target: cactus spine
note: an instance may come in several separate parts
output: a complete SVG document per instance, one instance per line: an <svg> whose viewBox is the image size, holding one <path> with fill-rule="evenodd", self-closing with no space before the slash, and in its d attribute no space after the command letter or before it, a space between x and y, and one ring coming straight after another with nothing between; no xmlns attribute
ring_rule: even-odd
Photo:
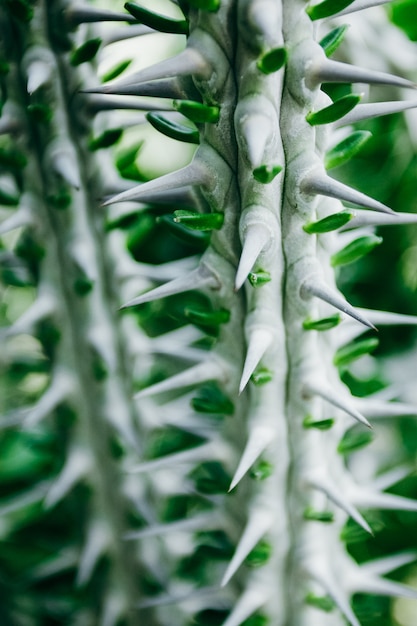
<svg viewBox="0 0 417 626"><path fill-rule="evenodd" d="M11 324L0 336L6 347L3 454L12 467L6 486L4 540L21 544L26 580L12 589L4 610L5 624L44 624L59 620L74 624L182 626L265 626L361 624L349 601L354 592L416 597L416 591L381 576L415 559L406 553L359 565L345 552L338 535L349 516L367 533L373 532L362 509L417 511L415 500L386 493L389 478L369 486L354 479L341 451L355 421L359 438L366 440L371 418L416 414L415 406L372 398L357 399L339 379L336 366L373 351L376 335L358 336L377 325L416 324L416 318L354 308L337 289L332 266L353 261L382 242L370 229L374 226L417 222L413 214L395 214L389 207L330 177L326 171L356 153L368 138L368 133L357 129L331 150L333 129L414 106L414 102L363 104L354 92L330 99L322 84L365 83L412 89L415 85L403 78L330 60L345 31L327 26L327 18L369 8L386 2L328 0L308 6L304 0L180 0L176 19L128 1L120 14L84 3L8 0L0 8L2 87L1 202L13 209L0 226L4 238L5 320ZM134 165L136 149L115 168L103 149L117 142L130 121L121 112L116 128L107 129L109 108L149 110L147 121L170 137L198 145L190 165L145 183ZM178 56L98 87L94 62L102 41L156 32L187 35L186 47ZM160 232L166 243L152 242L155 265L144 262L149 214L163 214L168 204L171 215ZM46 538L38 553L28 558L30 538L42 524L59 529L59 544ZM20 474L12 458L38 439L40 448L28 454ZM133 23L107 32L89 23L107 21ZM112 210L120 204L120 216L105 223L101 197ZM22 307L17 287L33 302L19 317L13 311ZM168 237L171 228L187 240L183 249ZM126 96L160 97L155 106ZM129 231L129 249L137 264L127 255L123 228ZM55 604L49 600L44 580L55 590ZM200 251L198 264L187 258L191 251ZM18 565L6 565L19 581ZM343 208L342 201L361 207L356 210ZM354 228L368 228L357 238ZM152 281L160 283L140 294Z"/></svg>

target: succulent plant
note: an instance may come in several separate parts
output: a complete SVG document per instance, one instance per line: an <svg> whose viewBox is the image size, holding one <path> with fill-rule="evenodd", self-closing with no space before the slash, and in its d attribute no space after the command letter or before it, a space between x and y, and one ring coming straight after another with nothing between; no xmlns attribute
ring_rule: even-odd
<svg viewBox="0 0 417 626"><path fill-rule="evenodd" d="M417 590L385 575L417 560L409 534L417 507L412 486L392 492L413 471L403 463L414 455L416 405L390 386L370 353L381 350L376 329L416 326L417 318L405 297L405 313L380 311L366 292L370 280L391 286L378 227L416 224L416 214L385 205L401 175L408 186L413 179L404 166L369 180L369 187L384 186L377 200L347 183L356 168L366 172L384 149L381 119L416 107L413 81L389 68L400 66L410 44L387 18L376 0L178 0L159 4L132 2L107 6L61 0L4 0L0 8L0 70L2 111L0 119L1 289L2 395L0 449L1 624L13 626L85 625L122 626L319 626L395 624L389 607L374 596L417 598ZM154 178L143 164L141 129L151 126L167 138L179 163L187 145L193 154L189 164ZM173 55L148 67L139 56L161 32ZM393 18L409 35L413 2L394 3ZM362 21L352 27L373 33L349 44L346 22L359 12ZM351 292L359 276L363 281L361 298L368 308L353 306L339 287ZM363 102L357 85L381 85L381 101ZM391 440L381 452L369 445L379 433ZM343 182L327 172L351 161ZM404 50L389 49L390 33L396 31ZM377 47L368 67L351 61L366 58L372 43ZM383 511L404 511L404 519L384 517ZM407 454L400 448L398 423L408 446ZM121 43L123 55L116 59L113 48ZM380 143L371 138L370 129L381 133ZM107 70L103 73L101 59L108 52ZM338 268L355 264L350 275ZM401 292L391 298L396 311Z"/></svg>

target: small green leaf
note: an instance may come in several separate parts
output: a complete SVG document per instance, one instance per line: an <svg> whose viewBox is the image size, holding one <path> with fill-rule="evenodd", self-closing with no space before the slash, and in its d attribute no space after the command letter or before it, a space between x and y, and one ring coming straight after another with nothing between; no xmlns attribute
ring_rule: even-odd
<svg viewBox="0 0 417 626"><path fill-rule="evenodd" d="M374 436L371 430L359 430L354 428L347 431L339 443L337 449L338 453L345 455L362 448L370 444L373 440Z"/></svg>
<svg viewBox="0 0 417 626"><path fill-rule="evenodd" d="M198 492L206 495L223 494L228 492L231 478L222 465L222 464L217 461L208 461L202 463L193 470L189 475L190 479L195 483L195 487Z"/></svg>
<svg viewBox="0 0 417 626"><path fill-rule="evenodd" d="M66 189L62 188L54 193L48 195L47 198L48 203L55 209L60 210L66 210L71 204L72 200L72 196Z"/></svg>
<svg viewBox="0 0 417 626"><path fill-rule="evenodd" d="M339 367L348 365L362 356L370 353L378 347L379 341L375 336L358 341L352 342L338 349L333 360L334 364Z"/></svg>
<svg viewBox="0 0 417 626"><path fill-rule="evenodd" d="M205 327L216 326L229 322L230 318L230 312L224 308L217 310L213 311L209 311L187 308L184 311L185 316L190 323Z"/></svg>
<svg viewBox="0 0 417 626"><path fill-rule="evenodd" d="M220 388L214 383L205 385L199 389L198 394L191 401L192 408L197 412L206 414L223 415L232 415L235 409L233 404Z"/></svg>
<svg viewBox="0 0 417 626"><path fill-rule="evenodd" d="M333 600L328 596L318 596L312 593L308 593L305 599L306 603L325 612L331 612L335 608L335 604Z"/></svg>
<svg viewBox="0 0 417 626"><path fill-rule="evenodd" d="M254 179L263 184L268 184L283 170L282 166L278 165L261 165L253 170Z"/></svg>
<svg viewBox="0 0 417 626"><path fill-rule="evenodd" d="M210 106L190 100L175 100L173 103L174 108L183 115L195 123L214 123L218 122L220 114L220 108L216 106Z"/></svg>
<svg viewBox="0 0 417 626"><path fill-rule="evenodd" d="M76 294L82 297L90 293L95 283L86 276L81 275L75 279L73 287Z"/></svg>
<svg viewBox="0 0 417 626"><path fill-rule="evenodd" d="M359 259L372 251L377 246L381 244L383 240L382 237L374 235L370 235L361 237L352 242L331 257L331 265L334 267L351 263Z"/></svg>
<svg viewBox="0 0 417 626"><path fill-rule="evenodd" d="M337 167L347 162L358 153L367 142L373 134L368 131L356 131L350 135L339 143L325 154L324 165L327 170Z"/></svg>
<svg viewBox="0 0 417 626"><path fill-rule="evenodd" d="M103 83L110 81L116 78L122 74L129 66L132 62L132 60L125 60L120 62L114 66L103 75L102 80Z"/></svg>
<svg viewBox="0 0 417 626"><path fill-rule="evenodd" d="M95 38L87 41L78 48L72 52L70 58L70 62L72 66L77 66L83 63L91 61L96 55L99 49L102 42L101 38Z"/></svg>
<svg viewBox="0 0 417 626"><path fill-rule="evenodd" d="M319 4L312 6L307 6L306 11L312 21L328 17L336 14L344 9L354 2L351 0L325 0Z"/></svg>
<svg viewBox="0 0 417 626"><path fill-rule="evenodd" d="M343 25L332 30L319 42L325 53L327 57L330 57L336 50L342 42L349 25Z"/></svg>
<svg viewBox="0 0 417 626"><path fill-rule="evenodd" d="M307 415L303 421L303 427L307 429L313 428L324 431L329 430L333 425L335 420L332 418L328 418L319 420L315 420L311 415Z"/></svg>
<svg viewBox="0 0 417 626"><path fill-rule="evenodd" d="M272 547L270 543L262 539L253 549L248 555L245 560L245 563L248 567L255 568L261 567L266 564L269 560L271 556L272 552Z"/></svg>
<svg viewBox="0 0 417 626"><path fill-rule="evenodd" d="M111 129L107 130L99 136L90 140L89 147L91 151L95 151L100 149L107 148L113 145L119 141L123 133L123 128L118 128L116 129Z"/></svg>
<svg viewBox="0 0 417 626"><path fill-rule="evenodd" d="M0 59L0 76L5 76L9 73L10 67L9 63L4 59Z"/></svg>
<svg viewBox="0 0 417 626"><path fill-rule="evenodd" d="M327 124L335 121L341 118L348 113L358 104L361 99L361 95L357 94L349 94L337 100L327 107L316 112L309 112L306 116L306 120L311 126Z"/></svg>
<svg viewBox="0 0 417 626"><path fill-rule="evenodd" d="M252 287L256 287L254 288L260 287L265 284L271 281L271 277L269 272L261 270L256 271L258 272L251 272L248 276L249 281Z"/></svg>
<svg viewBox="0 0 417 626"><path fill-rule="evenodd" d="M145 449L144 458L149 459L154 459L178 452L197 447L199 445L203 444L206 440L202 437L173 426L167 426L167 427L155 429L150 436Z"/></svg>
<svg viewBox="0 0 417 626"><path fill-rule="evenodd" d="M8 192L0 187L0 205L9 206L17 206L19 203L19 196L13 194Z"/></svg>
<svg viewBox="0 0 417 626"><path fill-rule="evenodd" d="M151 28L160 32L175 34L180 34L189 35L189 26L187 20L176 20L148 10L140 6L133 2L126 2L123 7L141 23Z"/></svg>
<svg viewBox="0 0 417 626"><path fill-rule="evenodd" d="M253 384L257 386L261 386L268 383L272 380L274 375L272 371L266 368L259 368L252 374L250 379L253 383Z"/></svg>
<svg viewBox="0 0 417 626"><path fill-rule="evenodd" d="M182 224L193 230L205 231L214 230L212 229L218 230L222 227L224 220L224 214L219 212L207 213L199 213L189 210L176 210L174 213L174 222L177 223Z"/></svg>
<svg viewBox="0 0 417 626"><path fill-rule="evenodd" d="M308 330L325 331L333 328L337 326L341 321L343 317L339 314L334 314L334 315L316 320L309 318L305 319L303 323L303 329Z"/></svg>
<svg viewBox="0 0 417 626"><path fill-rule="evenodd" d="M216 12L219 8L222 0L187 0L188 4L192 7L212 12Z"/></svg>
<svg viewBox="0 0 417 626"><path fill-rule="evenodd" d="M170 120L158 113L147 113L146 117L150 124L157 130L166 136L179 141L195 144L199 144L200 140L200 136L198 130L189 127Z"/></svg>
<svg viewBox="0 0 417 626"><path fill-rule="evenodd" d="M287 53L285 48L279 47L267 51L260 56L257 62L257 66L260 71L265 74L269 74L277 71L285 65L287 58Z"/></svg>
<svg viewBox="0 0 417 626"><path fill-rule="evenodd" d="M312 521L316 521L324 523L332 523L334 520L334 516L333 512L329 511L318 511L312 508L313 507L309 507L305 509L303 516L305 520Z"/></svg>
<svg viewBox="0 0 417 626"><path fill-rule="evenodd" d="M346 210L326 217L316 222L312 222L308 223L303 226L303 230L309 234L316 234L330 232L336 230L340 228L350 221L354 216L354 212Z"/></svg>
<svg viewBox="0 0 417 626"><path fill-rule="evenodd" d="M274 468L272 464L264 460L258 460L252 468L249 473L250 478L257 481L261 481L267 479L272 475Z"/></svg>

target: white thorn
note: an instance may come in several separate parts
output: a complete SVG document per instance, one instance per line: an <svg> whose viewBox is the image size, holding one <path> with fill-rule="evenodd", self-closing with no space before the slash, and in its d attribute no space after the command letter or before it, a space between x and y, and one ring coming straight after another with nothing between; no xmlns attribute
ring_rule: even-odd
<svg viewBox="0 0 417 626"><path fill-rule="evenodd" d="M267 587L258 585L255 587L250 587L244 591L237 601L231 613L222 625L223 626L239 626L245 622L248 618L267 602L268 595Z"/></svg>
<svg viewBox="0 0 417 626"><path fill-rule="evenodd" d="M341 489L334 485L324 476L313 476L308 478L308 483L313 487L323 492L338 506L343 510L367 532L372 535L372 530L366 521L350 500L347 499Z"/></svg>
<svg viewBox="0 0 417 626"><path fill-rule="evenodd" d="M213 454L217 459L219 456L219 443L208 442L199 445L193 448L144 462L132 467L127 470L130 473L139 473L152 472L172 466L176 468L182 465L193 464L197 462L201 462L207 460L213 460Z"/></svg>
<svg viewBox="0 0 417 626"><path fill-rule="evenodd" d="M274 439L276 435L275 429L269 427L259 426L255 426L249 435L248 440L243 453L241 457L237 468L230 485L229 490L230 491L236 486L247 472L253 465L262 453Z"/></svg>
<svg viewBox="0 0 417 626"><path fill-rule="evenodd" d="M111 589L107 594L104 603L102 614L99 621L99 626L116 626L120 622L121 618L130 612L131 608L127 606L125 596Z"/></svg>
<svg viewBox="0 0 417 626"><path fill-rule="evenodd" d="M160 537L172 533L204 531L212 529L218 528L220 521L217 513L210 512L204 514L196 515L190 518L164 524L156 524L137 531L130 532L124 535L124 539L128 541L144 539L157 536Z"/></svg>
<svg viewBox="0 0 417 626"><path fill-rule="evenodd" d="M92 459L90 454L84 449L78 448L70 451L69 455L63 468L46 495L45 502L45 506L48 510L54 506L67 495L76 484L89 473L92 468Z"/></svg>
<svg viewBox="0 0 417 626"><path fill-rule="evenodd" d="M328 287L321 277L314 275L307 278L303 283L300 290L301 297L304 297L304 291L311 296L315 296L331 305L373 330L376 330L375 326L369 321L351 305L347 302L343 296L337 291Z"/></svg>
<svg viewBox="0 0 417 626"><path fill-rule="evenodd" d="M339 392L335 391L330 385L317 381L305 383L304 390L311 395L316 395L322 398L334 406L340 409L355 419L369 428L371 428L371 426L367 419L351 404L348 398L347 398Z"/></svg>
<svg viewBox="0 0 417 626"><path fill-rule="evenodd" d="M271 134L271 121L267 116L260 114L253 113L245 116L240 122L240 129L247 148L247 153L250 164L253 169L259 166L262 162L266 146Z"/></svg>
<svg viewBox="0 0 417 626"><path fill-rule="evenodd" d="M37 403L26 411L27 416L24 420L24 428L31 428L35 426L46 417L62 402L67 399L70 395L74 393L74 382L71 375L64 371L60 371L54 375L50 386L43 394Z"/></svg>
<svg viewBox="0 0 417 626"><path fill-rule="evenodd" d="M7 515L18 511L30 506L43 500L50 486L50 481L45 481L35 485L34 487L24 492L9 498L2 498L2 502L0 508L0 515L2 519Z"/></svg>
<svg viewBox="0 0 417 626"><path fill-rule="evenodd" d="M250 332L247 351L242 375L239 387L239 393L242 393L248 382L251 376L267 350L271 345L274 338L274 334L270 329L259 327L254 327Z"/></svg>
<svg viewBox="0 0 417 626"><path fill-rule="evenodd" d="M417 589L412 588L390 580L377 577L372 577L360 572L356 576L356 580L352 581L351 587L353 592L365 593L395 597L403 597L413 599L417 599Z"/></svg>
<svg viewBox="0 0 417 626"><path fill-rule="evenodd" d="M57 305L55 297L52 294L45 291L39 295L37 299L33 303L6 332L6 336L12 336L23 333L30 334L37 323L51 316L57 309Z"/></svg>
<svg viewBox="0 0 417 626"><path fill-rule="evenodd" d="M214 275L203 265L201 266L187 275L182 276L147 292L125 303L121 308L122 309L153 301L162 298L196 289L202 289L206 287L215 289L220 287Z"/></svg>
<svg viewBox="0 0 417 626"><path fill-rule="evenodd" d="M120 193L104 202L102 206L107 206L115 203L134 200L139 201L145 198L149 193L167 191L190 185L205 185L210 183L210 177L207 171L201 163L195 159L191 164L181 169L145 183L143 183Z"/></svg>
<svg viewBox="0 0 417 626"><path fill-rule="evenodd" d="M392 510L413 512L417 512L417 501L408 498L387 493L374 492L369 489L363 488L364 489L359 489L353 493L353 499L356 504L361 507L381 509L384 510Z"/></svg>
<svg viewBox="0 0 417 626"><path fill-rule="evenodd" d="M212 380L222 380L224 373L219 361L211 360L194 366L180 373L170 377L160 382L145 388L134 396L135 400L143 398L147 396L198 385L198 384Z"/></svg>
<svg viewBox="0 0 417 626"><path fill-rule="evenodd" d="M32 218L30 213L28 209L23 207L15 211L6 219L0 224L0 236L22 226L27 226L32 223Z"/></svg>
<svg viewBox="0 0 417 626"><path fill-rule="evenodd" d="M200 51L189 46L181 53L135 73L114 84L115 87L128 85L179 76L193 75L195 77L208 79L213 71L210 65Z"/></svg>
<svg viewBox="0 0 417 626"><path fill-rule="evenodd" d="M88 530L87 537L84 545L79 563L76 579L76 586L79 587L84 586L90 579L97 563L101 556L107 551L111 544L111 540L107 526L102 523L94 522L93 523Z"/></svg>
<svg viewBox="0 0 417 626"><path fill-rule="evenodd" d="M328 176L315 173L306 177L301 184L301 190L306 193L310 193L323 195L362 206L368 209L390 214L391 215L397 215L394 211L385 205L354 189Z"/></svg>
<svg viewBox="0 0 417 626"><path fill-rule="evenodd" d="M50 155L52 168L72 187L78 190L81 186L81 179L77 161L74 155L69 150L59 148L50 153Z"/></svg>
<svg viewBox="0 0 417 626"><path fill-rule="evenodd" d="M415 89L416 85L410 81L397 76L382 72L375 71L357 67L349 64L331 60L326 58L311 66L309 79L317 83L324 82L341 82L391 85L393 86L411 88Z"/></svg>
<svg viewBox="0 0 417 626"><path fill-rule="evenodd" d="M386 4L392 0L357 0L346 8L340 11L331 17L338 17L360 11L369 8Z"/></svg>
<svg viewBox="0 0 417 626"><path fill-rule="evenodd" d="M406 111L417 107L417 101L390 101L388 102L382 102L358 104L355 108L333 124L337 127L348 125L361 121L395 113Z"/></svg>
<svg viewBox="0 0 417 626"><path fill-rule="evenodd" d="M337 582L337 577L329 573L317 572L312 569L312 577L319 582L327 593L328 593L351 626L362 626L353 612L348 599Z"/></svg>
<svg viewBox="0 0 417 626"><path fill-rule="evenodd" d="M399 402L388 402L381 400L369 398L364 398L355 400L355 405L360 412L373 419L408 416L417 416L417 406Z"/></svg>
<svg viewBox="0 0 417 626"><path fill-rule="evenodd" d="M412 468L408 466L399 466L401 467L396 467L376 477L372 482L371 487L375 490L379 491L383 491L391 487L399 482L408 476L413 472Z"/></svg>
<svg viewBox="0 0 417 626"><path fill-rule="evenodd" d="M46 61L40 60L35 60L28 66L27 71L27 90L29 95L31 95L41 87L49 82L51 78L52 70L52 65Z"/></svg>
<svg viewBox="0 0 417 626"><path fill-rule="evenodd" d="M222 579L221 585L222 587L226 585L251 551L272 526L274 518L272 514L264 510L255 510L250 513L248 521L231 560Z"/></svg>
<svg viewBox="0 0 417 626"><path fill-rule="evenodd" d="M244 235L244 240L242 252L240 259L235 281L235 289L238 290L243 284L256 261L259 255L269 242L271 237L271 234L268 228L259 223L251 223L246 229Z"/></svg>
<svg viewBox="0 0 417 626"><path fill-rule="evenodd" d="M417 316L394 313L387 311L380 311L371 309L357 308L356 310L365 315L373 324L380 325L417 325Z"/></svg>
<svg viewBox="0 0 417 626"><path fill-rule="evenodd" d="M377 559L361 564L360 569L365 575L383 575L393 571L405 565L413 562L417 560L417 552L414 551L390 556Z"/></svg>

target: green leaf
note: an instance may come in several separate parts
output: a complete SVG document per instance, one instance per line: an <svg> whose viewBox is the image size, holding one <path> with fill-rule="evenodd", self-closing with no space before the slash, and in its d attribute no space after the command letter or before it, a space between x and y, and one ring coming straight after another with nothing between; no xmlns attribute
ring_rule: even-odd
<svg viewBox="0 0 417 626"><path fill-rule="evenodd" d="M23 169L27 164L27 159L25 155L20 151L16 149L10 149L0 148L0 167L10 168L18 170Z"/></svg>
<svg viewBox="0 0 417 626"><path fill-rule="evenodd" d="M330 511L318 511L312 508L313 507L309 507L305 509L303 516L305 520L312 521L316 521L324 523L332 523L334 520L334 513Z"/></svg>
<svg viewBox="0 0 417 626"><path fill-rule="evenodd" d="M231 482L231 478L222 465L222 464L217 461L208 461L202 463L198 466L190 473L189 477L195 483L195 487L197 491L206 495L223 494L227 493Z"/></svg>
<svg viewBox="0 0 417 626"><path fill-rule="evenodd" d="M230 400L218 386L217 384L213 383L205 385L199 389L198 394L191 401L192 408L197 412L206 414L223 415L233 415L235 408L233 404Z"/></svg>
<svg viewBox="0 0 417 626"><path fill-rule="evenodd" d="M333 359L334 364L339 367L348 365L362 356L370 353L378 347L380 341L375 337L370 337L358 341L352 342L343 346L337 350Z"/></svg>
<svg viewBox="0 0 417 626"><path fill-rule="evenodd" d="M261 270L256 271L258 272L251 272L248 276L249 281L252 287L256 287L254 288L260 287L265 284L271 281L271 276L269 272Z"/></svg>
<svg viewBox="0 0 417 626"><path fill-rule="evenodd" d="M248 555L245 560L245 563L248 567L255 568L261 567L266 564L269 560L271 556L272 552L272 547L270 543L262 539L253 549Z"/></svg>
<svg viewBox="0 0 417 626"><path fill-rule="evenodd" d="M187 307L184 311L185 316L189 322L198 326L218 326L225 323L229 322L230 318L230 312L224 308L217 310L213 311L209 311L194 309Z"/></svg>
<svg viewBox="0 0 417 626"><path fill-rule="evenodd" d="M279 47L267 51L260 56L257 62L257 66L260 71L265 74L269 74L277 71L285 65L287 58L287 53L285 48Z"/></svg>
<svg viewBox="0 0 417 626"><path fill-rule="evenodd" d="M358 153L371 137L373 135L368 131L355 131L330 150L326 152L324 162L325 168L328 170L341 165L347 162Z"/></svg>
<svg viewBox="0 0 417 626"><path fill-rule="evenodd" d="M126 2L124 8L141 23L157 31L167 33L189 35L189 26L187 20L176 20L148 10L140 6L133 2Z"/></svg>
<svg viewBox="0 0 417 626"><path fill-rule="evenodd" d="M370 444L373 440L374 436L371 430L359 430L355 427L346 432L341 440L338 445L337 450L339 453L345 455L362 448Z"/></svg>
<svg viewBox="0 0 417 626"><path fill-rule="evenodd" d="M313 21L331 16L341 11L353 3L353 0L325 0L319 4L312 6L307 7L306 11L310 18Z"/></svg>
<svg viewBox="0 0 417 626"><path fill-rule="evenodd" d="M327 57L330 57L336 50L342 42L349 25L344 25L331 30L326 36L321 39L320 44L324 51Z"/></svg>
<svg viewBox="0 0 417 626"><path fill-rule="evenodd" d="M102 80L103 83L110 81L116 78L124 72L129 66L132 62L132 60L125 60L120 62L114 66L103 75Z"/></svg>
<svg viewBox="0 0 417 626"><path fill-rule="evenodd" d="M311 126L327 124L335 121L341 118L348 113L358 104L361 99L361 95L357 94L349 94L337 100L327 107L316 112L309 112L306 116L306 120Z"/></svg>
<svg viewBox="0 0 417 626"><path fill-rule="evenodd" d="M377 246L381 244L383 240L382 237L374 235L370 235L361 237L352 242L336 253L331 258L331 265L334 267L351 263L359 259L372 251Z"/></svg>
<svg viewBox="0 0 417 626"><path fill-rule="evenodd" d="M252 374L250 379L253 383L253 384L257 386L261 386L268 383L272 380L274 375L272 371L266 368L259 368Z"/></svg>
<svg viewBox="0 0 417 626"><path fill-rule="evenodd" d="M283 169L281 165L261 165L253 170L254 179L263 184L269 184Z"/></svg>
<svg viewBox="0 0 417 626"><path fill-rule="evenodd" d="M417 4L415 0L399 0L396 2L392 3L389 7L390 16L392 21L405 32L411 41L417 41Z"/></svg>
<svg viewBox="0 0 417 626"><path fill-rule="evenodd" d="M202 437L173 426L167 426L167 427L155 429L150 436L145 449L144 458L149 460L159 458L171 454L193 448L207 441Z"/></svg>
<svg viewBox="0 0 417 626"><path fill-rule="evenodd" d="M216 106L210 106L191 100L175 100L173 103L174 108L186 117L195 123L214 123L218 122L220 114L220 108Z"/></svg>
<svg viewBox="0 0 417 626"><path fill-rule="evenodd" d="M19 203L19 196L8 192L0 187L0 205L9 206L17 206Z"/></svg>
<svg viewBox="0 0 417 626"><path fill-rule="evenodd" d="M311 415L307 415L303 421L303 427L307 429L313 428L324 431L329 430L333 425L335 420L332 418L328 418L319 420L315 420Z"/></svg>
<svg viewBox="0 0 417 626"><path fill-rule="evenodd" d="M304 319L303 326L304 330L308 330L325 331L333 328L341 322L342 318L341 314L335 314L329 317L316 320L310 318Z"/></svg>
<svg viewBox="0 0 417 626"><path fill-rule="evenodd" d="M219 8L222 0L187 0L188 4L192 7L212 12L216 12Z"/></svg>
<svg viewBox="0 0 417 626"><path fill-rule="evenodd" d="M158 113L147 113L146 117L150 124L157 130L166 136L179 141L195 144L199 144L200 138L198 130L189 127L170 120Z"/></svg>
<svg viewBox="0 0 417 626"><path fill-rule="evenodd" d="M331 612L335 608L335 604L333 600L328 596L318 596L312 593L308 593L305 599L306 603L325 612Z"/></svg>
<svg viewBox="0 0 417 626"><path fill-rule="evenodd" d="M346 210L326 217L316 222L311 222L303 226L303 230L309 234L314 234L330 232L342 227L347 223L354 217L354 212Z"/></svg>
<svg viewBox="0 0 417 626"><path fill-rule="evenodd" d="M176 210L173 215L174 215L174 223L182 224L193 230L205 231L214 230L212 229L218 230L222 227L224 220L224 214L219 212L207 213L199 213L189 210Z"/></svg>
<svg viewBox="0 0 417 626"><path fill-rule="evenodd" d="M77 66L83 63L91 61L96 55L99 49L102 42L101 38L95 38L87 41L74 51L72 53L70 57L70 62L72 66Z"/></svg>
<svg viewBox="0 0 417 626"><path fill-rule="evenodd" d="M107 130L99 136L90 140L89 145L90 150L95 151L100 149L107 148L113 145L119 141L123 133L122 127L117 129L111 129Z"/></svg>
<svg viewBox="0 0 417 626"><path fill-rule="evenodd" d="M261 481L267 479L272 475L274 468L272 464L264 460L258 460L252 468L249 473L250 478L257 481Z"/></svg>
<svg viewBox="0 0 417 626"><path fill-rule="evenodd" d="M38 103L28 105L27 110L30 116L36 124L37 123L44 124L52 120L53 114L53 109L49 106L45 104Z"/></svg>

